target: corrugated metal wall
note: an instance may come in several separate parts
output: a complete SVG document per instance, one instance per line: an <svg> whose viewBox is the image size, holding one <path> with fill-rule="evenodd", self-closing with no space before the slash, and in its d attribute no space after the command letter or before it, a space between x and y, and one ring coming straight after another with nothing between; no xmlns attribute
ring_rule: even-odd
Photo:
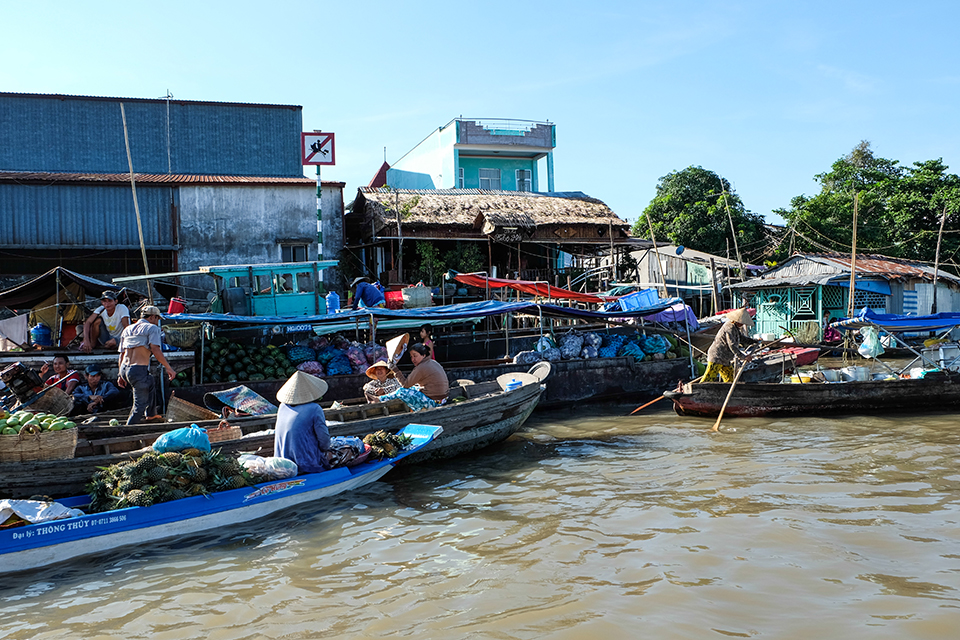
<svg viewBox="0 0 960 640"><path fill-rule="evenodd" d="M126 173L128 169L119 99L0 94L0 166L3 170L96 173ZM275 176L301 176L300 139L302 115L300 106L254 106L170 101L170 173ZM168 174L167 101L128 101L124 101L135 172L155 174Z"/></svg>
<svg viewBox="0 0 960 640"><path fill-rule="evenodd" d="M140 245L132 194L129 186L85 185L34 185L0 184L0 210L3 216L0 234L0 247L36 249L54 248L59 249L82 248L139 249ZM145 244L148 249L171 249L176 243L174 214L171 209L171 202L177 206L177 189L169 187L137 186L137 192Z"/></svg>

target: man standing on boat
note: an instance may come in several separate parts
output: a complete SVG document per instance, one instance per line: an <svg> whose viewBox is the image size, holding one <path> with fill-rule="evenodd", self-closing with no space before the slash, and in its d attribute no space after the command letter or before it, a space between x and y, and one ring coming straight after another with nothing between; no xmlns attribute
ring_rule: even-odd
<svg viewBox="0 0 960 640"><path fill-rule="evenodd" d="M291 460L297 464L299 473L317 473L331 468L329 452L330 448L330 437L322 408L317 403L327 390L328 386L326 382L310 374L298 371L277 391L277 400L281 403L278 410L275 431L274 456Z"/></svg>
<svg viewBox="0 0 960 640"><path fill-rule="evenodd" d="M726 315L727 320L720 328L707 353L708 364L701 382L733 382L735 375L734 363L737 358L746 362L753 357L740 347L741 332L744 327L753 327L753 320L746 307L732 311Z"/></svg>
<svg viewBox="0 0 960 640"><path fill-rule="evenodd" d="M164 356L161 349L160 311L158 307L150 305L143 308L140 320L124 329L121 335L119 349L120 353L118 386L125 388L129 385L133 390L133 407L126 423L131 425L155 416L154 381L150 373L151 354L164 367L170 380L174 379L176 374Z"/></svg>

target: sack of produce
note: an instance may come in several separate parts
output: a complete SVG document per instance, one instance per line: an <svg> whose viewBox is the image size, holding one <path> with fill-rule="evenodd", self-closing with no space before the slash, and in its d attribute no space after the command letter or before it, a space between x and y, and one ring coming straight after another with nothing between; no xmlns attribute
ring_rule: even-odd
<svg viewBox="0 0 960 640"><path fill-rule="evenodd" d="M641 362L647 356L637 343L627 342L618 350L617 355L628 357L632 357L637 362Z"/></svg>
<svg viewBox="0 0 960 640"><path fill-rule="evenodd" d="M513 358L513 364L531 365L541 361L544 359L543 354L537 351L522 351Z"/></svg>
<svg viewBox="0 0 960 640"><path fill-rule="evenodd" d="M585 359L598 357L599 353L597 348L593 346L584 346L581 352L580 357Z"/></svg>
<svg viewBox="0 0 960 640"><path fill-rule="evenodd" d="M371 342L366 345L364 349L368 365L371 365L376 362L381 361L386 361L387 357L387 352L386 347Z"/></svg>
<svg viewBox="0 0 960 640"><path fill-rule="evenodd" d="M346 356L350 362L353 373L363 373L369 367L366 354L363 348L359 344L355 343L346 350Z"/></svg>
<svg viewBox="0 0 960 640"><path fill-rule="evenodd" d="M306 346L292 346L287 351L287 356L291 363L295 366L303 362L315 359L316 355L314 350Z"/></svg>
<svg viewBox="0 0 960 640"><path fill-rule="evenodd" d="M600 335L593 332L589 332L585 333L583 337L584 347L590 347L599 348L602 344L602 339Z"/></svg>
<svg viewBox="0 0 960 640"><path fill-rule="evenodd" d="M563 360L564 359L571 359L579 357L581 351L583 346L583 337L575 333L571 332L561 337L559 346Z"/></svg>
<svg viewBox="0 0 960 640"><path fill-rule="evenodd" d="M549 348L541 352L544 360L551 362L556 362L561 361L562 357L560 349L556 348Z"/></svg>
<svg viewBox="0 0 960 640"><path fill-rule="evenodd" d="M349 375L353 373L353 367L348 357L342 352L337 352L341 355L336 356L326 364L326 372L328 376L341 375Z"/></svg>
<svg viewBox="0 0 960 640"><path fill-rule="evenodd" d="M535 347L537 351L543 352L548 349L555 348L557 346L553 339L549 336L542 336L538 341Z"/></svg>
<svg viewBox="0 0 960 640"><path fill-rule="evenodd" d="M211 451L211 446L206 431L195 424L192 424L188 427L177 429L164 433L153 443L152 447L157 453L177 452L192 448L202 451Z"/></svg>
<svg viewBox="0 0 960 640"><path fill-rule="evenodd" d="M319 362L312 360L300 363L297 367L298 370L315 376L322 377L324 374L323 366Z"/></svg>
<svg viewBox="0 0 960 640"><path fill-rule="evenodd" d="M645 354L651 355L656 354L664 354L670 350L671 345L663 336L656 334L646 336L642 336L638 339L639 345Z"/></svg>

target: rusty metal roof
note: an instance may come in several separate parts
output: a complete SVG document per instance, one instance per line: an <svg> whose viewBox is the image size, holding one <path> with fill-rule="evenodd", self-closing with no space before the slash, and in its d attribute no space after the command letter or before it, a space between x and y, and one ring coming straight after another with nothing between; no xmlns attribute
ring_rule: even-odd
<svg viewBox="0 0 960 640"><path fill-rule="evenodd" d="M851 270L851 258L850 254L828 253L809 253L807 254L795 254L781 265L760 277L729 286L736 289L750 289L775 286L798 286L824 284L849 277ZM856 272L858 277L878 277L889 281L896 280L933 280L935 271L932 266L924 263L879 255L858 254L856 258ZM940 269L937 278L960 284L960 278Z"/></svg>
<svg viewBox="0 0 960 640"><path fill-rule="evenodd" d="M172 174L150 174L134 173L135 180L139 183L191 185L202 184L288 185L316 186L316 181L305 177L282 177L226 175ZM27 183L42 183L46 184L61 183L128 184L131 176L125 173L117 174L49 172L32 172L0 171L0 182ZM323 181L323 186L343 187L345 183Z"/></svg>

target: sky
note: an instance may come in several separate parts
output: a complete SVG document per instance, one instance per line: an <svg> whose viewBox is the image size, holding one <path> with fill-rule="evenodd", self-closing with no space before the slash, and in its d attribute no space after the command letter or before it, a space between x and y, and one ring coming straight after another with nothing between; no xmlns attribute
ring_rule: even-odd
<svg viewBox="0 0 960 640"><path fill-rule="evenodd" d="M954 173L960 173L960 37L960 1L699 1L553 2L487 0L481 3L296 0L160 2L0 2L0 91L160 99L170 90L175 99L302 105L304 129L335 132L337 165L323 168L322 179L346 182L345 201L370 181L385 158L393 163L430 133L456 117L546 120L556 124L555 189L582 192L606 202L620 217L635 222L655 195L659 178L696 164L728 179L748 210L780 224L774 210L788 207L792 197L818 192L814 177L866 139L876 155L909 164L941 157Z"/></svg>

